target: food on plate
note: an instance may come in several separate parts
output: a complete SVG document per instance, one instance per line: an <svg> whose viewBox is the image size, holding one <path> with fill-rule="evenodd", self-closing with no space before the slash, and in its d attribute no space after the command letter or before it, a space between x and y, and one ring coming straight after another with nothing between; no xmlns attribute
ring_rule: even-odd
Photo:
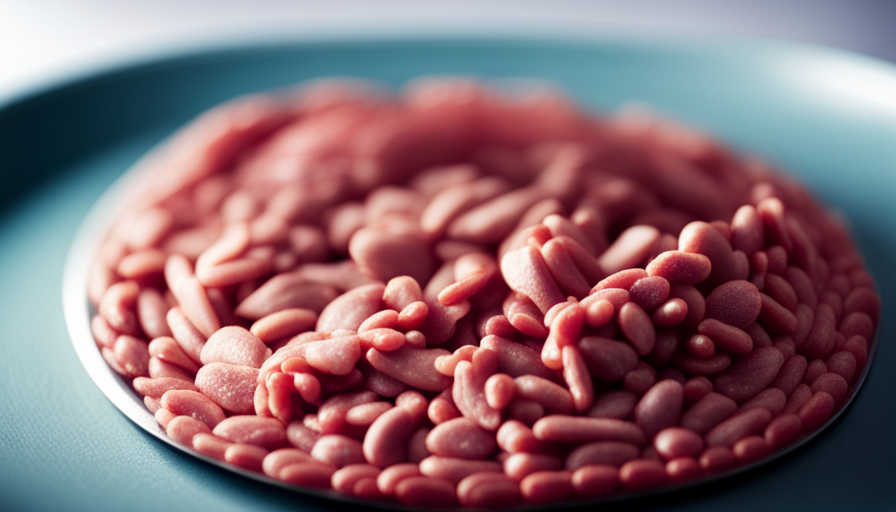
<svg viewBox="0 0 896 512"><path fill-rule="evenodd" d="M430 78L411 83L398 95L361 82L323 81L286 93L244 97L205 113L145 160L153 175L146 190L116 218L92 266L87 293L96 310L90 326L108 366L130 381L170 438L209 457L295 485L414 505L484 507L593 498L693 480L763 459L823 426L847 401L862 374L881 311L875 285L841 219L814 200L802 186L755 158L746 158L705 135L634 108L609 118L596 117L549 88L515 93L465 79Z"/></svg>

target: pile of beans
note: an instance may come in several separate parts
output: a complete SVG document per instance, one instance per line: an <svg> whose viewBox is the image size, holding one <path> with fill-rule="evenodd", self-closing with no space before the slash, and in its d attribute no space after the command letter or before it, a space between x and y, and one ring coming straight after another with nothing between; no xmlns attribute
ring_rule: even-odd
<svg viewBox="0 0 896 512"><path fill-rule="evenodd" d="M244 97L202 115L148 159L153 183L116 220L90 272L88 295L98 311L91 324L96 341L110 367L128 379L172 439L210 457L295 485L414 505L487 507L591 498L687 481L762 459L822 426L844 404L862 373L881 310L874 284L844 226L798 185L761 162L735 154L712 139L637 109L599 120L546 88L513 95L462 79L425 79L410 84L398 95L355 82L323 82L278 95Z"/></svg>

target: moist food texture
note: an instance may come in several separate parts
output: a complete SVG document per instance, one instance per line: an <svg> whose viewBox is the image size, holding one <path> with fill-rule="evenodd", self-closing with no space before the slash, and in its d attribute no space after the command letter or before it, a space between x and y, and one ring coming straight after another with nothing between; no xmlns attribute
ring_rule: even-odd
<svg viewBox="0 0 896 512"><path fill-rule="evenodd" d="M98 348L111 368L130 382L171 439L212 458L301 487L332 490L359 498L430 507L491 507L588 499L686 482L763 459L823 426L847 401L865 367L880 315L879 295L841 218L816 201L800 184L756 158L741 155L712 138L637 108L600 118L546 87L513 93L466 79L415 80L397 94L361 81L321 81L282 93L241 97L202 115L145 160L152 172L149 185L115 220L91 267L87 292L96 312L90 323Z"/></svg>

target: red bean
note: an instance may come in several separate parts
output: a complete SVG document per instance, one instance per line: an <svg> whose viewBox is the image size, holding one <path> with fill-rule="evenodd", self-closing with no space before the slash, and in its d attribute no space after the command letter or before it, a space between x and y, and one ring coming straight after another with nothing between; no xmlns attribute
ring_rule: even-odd
<svg viewBox="0 0 896 512"><path fill-rule="evenodd" d="M526 476L520 483L520 492L526 501L536 503L548 503L561 501L567 498L572 492L572 472L566 471L539 471Z"/></svg>
<svg viewBox="0 0 896 512"><path fill-rule="evenodd" d="M477 424L471 420L461 417L441 423L430 432L426 438L426 448L433 454L439 456L472 459L484 459L493 452L496 447L495 435L483 429Z"/></svg>
<svg viewBox="0 0 896 512"><path fill-rule="evenodd" d="M487 472L471 474L457 484L457 497L462 506L490 508L511 506L521 500L520 486L517 482L502 474Z"/></svg>
<svg viewBox="0 0 896 512"><path fill-rule="evenodd" d="M695 457L703 451L704 443L702 437L694 431L685 428L677 427L668 427L659 432L654 439L653 446L657 453L666 460L670 460L685 457Z"/></svg>
<svg viewBox="0 0 896 512"><path fill-rule="evenodd" d="M634 444L618 441L598 441L600 442L587 443L579 446L570 452L566 459L565 468L571 472L585 466L604 465L619 467L631 460L638 458L641 450Z"/></svg>
<svg viewBox="0 0 896 512"><path fill-rule="evenodd" d="M628 302L619 309L618 318L619 324L621 329L638 354L642 356L649 354L653 348L656 341L656 333L654 329L650 318L641 307L632 302Z"/></svg>
<svg viewBox="0 0 896 512"><path fill-rule="evenodd" d="M619 479L623 487L629 490L641 490L656 487L665 482L665 468L664 464L655 460L637 459L628 462L621 467L619 471Z"/></svg>
<svg viewBox="0 0 896 512"><path fill-rule="evenodd" d="M571 482L574 490L579 496L593 498L604 496L612 493L620 486L619 471L617 468L610 466L597 466L586 466L579 469L573 473Z"/></svg>
<svg viewBox="0 0 896 512"><path fill-rule="evenodd" d="M711 269L710 259L702 254L674 250L661 253L648 264L646 268L649 275L663 277L670 282L692 285L702 282L709 276Z"/></svg>
<svg viewBox="0 0 896 512"><path fill-rule="evenodd" d="M419 465L419 469L422 474L430 477L445 480L455 485L466 477L478 473L487 472L502 473L502 467L500 463L494 461L484 460L471 460L447 457L431 456L420 461Z"/></svg>
<svg viewBox="0 0 896 512"><path fill-rule="evenodd" d="M652 438L663 429L677 424L682 409L683 397L683 386L678 382L671 380L662 380L648 390L638 403L634 411L635 422L641 427L648 438Z"/></svg>
<svg viewBox="0 0 896 512"><path fill-rule="evenodd" d="M646 440L643 430L636 424L619 420L606 418L588 418L557 415L551 415L538 420L533 427L533 432L536 438L543 441L570 443L577 443L607 440L615 440L633 443L640 446L645 444Z"/></svg>
<svg viewBox="0 0 896 512"><path fill-rule="evenodd" d="M784 363L783 355L774 346L756 350L735 362L731 367L713 377L714 390L735 400L742 401L750 399L769 385L775 379Z"/></svg>
<svg viewBox="0 0 896 512"><path fill-rule="evenodd" d="M718 320L735 327L743 329L750 325L759 316L762 306L759 290L751 282L740 280L725 282L713 290L706 298L706 317Z"/></svg>
<svg viewBox="0 0 896 512"><path fill-rule="evenodd" d="M717 393L710 392L710 393L690 407L681 417L680 426L687 429L702 435L708 432L714 427L731 416L736 412L738 407L735 401L727 397Z"/></svg>
<svg viewBox="0 0 896 512"><path fill-rule="evenodd" d="M750 435L763 431L772 419L771 413L766 408L755 408L737 414L721 423L716 426L706 434L706 442L708 446L720 446L731 447L738 441Z"/></svg>
<svg viewBox="0 0 896 512"><path fill-rule="evenodd" d="M777 449L787 445L797 439L802 428L802 422L796 414L791 413L781 415L771 421L766 428L764 434L765 439L773 449Z"/></svg>

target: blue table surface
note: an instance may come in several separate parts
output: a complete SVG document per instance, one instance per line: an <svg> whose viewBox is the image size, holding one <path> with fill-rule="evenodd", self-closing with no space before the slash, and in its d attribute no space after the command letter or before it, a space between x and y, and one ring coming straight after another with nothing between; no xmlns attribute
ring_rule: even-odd
<svg viewBox="0 0 896 512"><path fill-rule="evenodd" d="M857 239L879 284L885 307L875 368L848 413L827 432L787 457L735 478L695 489L608 507L668 510L896 510L893 482L896 457L896 380L890 377L896 357L890 308L896 287L893 265L896 255L896 108L878 108L808 88L813 77L789 72L779 63L840 60L896 78L896 70L884 64L809 48L725 42L709 45L675 41L417 41L272 45L180 57L103 74L0 105L0 324L5 327L0 338L0 511L255 510L331 510L337 505L255 482L204 463L167 446L136 427L105 398L80 365L66 331L61 306L62 269L66 252L82 216L105 188L144 152L188 119L217 102L244 92L281 86L311 77L338 74L376 77L394 85L424 73L546 77L555 80L589 107L610 109L629 99L640 99L720 135L745 151L760 152L802 177L819 196L846 212L854 222Z"/></svg>

